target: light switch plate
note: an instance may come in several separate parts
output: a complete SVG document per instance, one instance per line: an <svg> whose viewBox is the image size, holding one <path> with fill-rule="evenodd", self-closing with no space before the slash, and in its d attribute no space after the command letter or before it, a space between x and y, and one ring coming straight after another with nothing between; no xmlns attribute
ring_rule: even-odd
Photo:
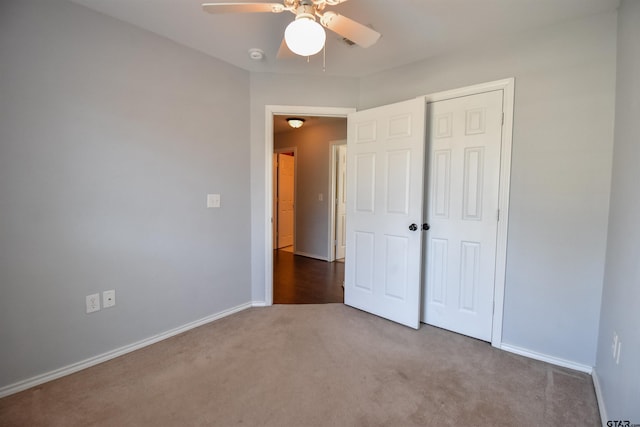
<svg viewBox="0 0 640 427"><path fill-rule="evenodd" d="M208 194L207 197L207 207L210 208L219 208L221 204L220 199L220 194Z"/></svg>

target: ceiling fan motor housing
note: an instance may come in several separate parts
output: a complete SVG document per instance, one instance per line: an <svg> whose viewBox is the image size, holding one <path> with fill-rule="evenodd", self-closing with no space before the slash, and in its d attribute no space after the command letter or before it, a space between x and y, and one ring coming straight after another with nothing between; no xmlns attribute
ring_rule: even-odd
<svg viewBox="0 0 640 427"><path fill-rule="evenodd" d="M296 10L296 21L297 19L306 18L315 21L315 9L313 5L301 4L300 4Z"/></svg>

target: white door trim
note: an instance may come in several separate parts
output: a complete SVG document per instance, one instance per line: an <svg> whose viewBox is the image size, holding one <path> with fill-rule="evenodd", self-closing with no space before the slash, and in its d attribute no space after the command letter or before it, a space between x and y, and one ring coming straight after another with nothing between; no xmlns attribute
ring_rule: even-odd
<svg viewBox="0 0 640 427"><path fill-rule="evenodd" d="M265 306L273 305L273 246L272 223L273 219L272 214L273 189L272 176L272 158L274 142L273 137L273 121L275 115L315 116L320 117L342 117L346 118L348 114L356 111L356 108L333 107L292 106L279 105L265 105L265 173L264 177L265 187L265 238L264 242L265 256Z"/></svg>
<svg viewBox="0 0 640 427"><path fill-rule="evenodd" d="M330 179L330 186L328 194L330 195L329 214L330 221L328 230L329 234L328 240L329 244L328 248L329 262L334 262L336 258L336 246L335 241L337 240L335 219L336 217L336 203L337 195L336 188L337 182L336 177L337 169L336 165L337 161L337 147L341 145L346 145L347 139L329 141L330 149L330 169L329 173Z"/></svg>
<svg viewBox="0 0 640 427"><path fill-rule="evenodd" d="M491 345L500 349L502 342L503 315L505 283L506 277L506 258L509 209L509 196L511 169L512 135L513 129L514 88L515 83L514 77L431 94L423 96L427 103L482 93L495 90L503 90L503 106L504 118L501 147L499 195L499 217L497 233L496 264L494 290L494 308Z"/></svg>

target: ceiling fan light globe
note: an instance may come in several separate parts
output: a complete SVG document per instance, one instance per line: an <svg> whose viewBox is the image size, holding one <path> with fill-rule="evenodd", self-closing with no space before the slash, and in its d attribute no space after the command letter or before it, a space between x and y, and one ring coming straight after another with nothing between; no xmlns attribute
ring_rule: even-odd
<svg viewBox="0 0 640 427"><path fill-rule="evenodd" d="M285 31L285 40L288 47L292 52L301 56L311 56L317 54L324 46L326 39L326 34L322 26L310 18L299 18L289 24Z"/></svg>

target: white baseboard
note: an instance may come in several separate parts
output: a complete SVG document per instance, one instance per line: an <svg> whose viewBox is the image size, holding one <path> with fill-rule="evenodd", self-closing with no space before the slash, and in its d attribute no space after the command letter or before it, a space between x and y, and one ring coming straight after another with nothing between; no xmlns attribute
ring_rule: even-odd
<svg viewBox="0 0 640 427"><path fill-rule="evenodd" d="M324 257L313 254L311 254L299 251L295 251L295 255L298 255L306 257L320 260L329 262L329 258L328 257Z"/></svg>
<svg viewBox="0 0 640 427"><path fill-rule="evenodd" d="M10 395L53 380L79 371L93 366L145 347L179 334L222 318L246 309L252 307L254 303L246 303L200 319L170 330L122 347L57 369L52 371L5 386L0 388L0 398Z"/></svg>
<svg viewBox="0 0 640 427"><path fill-rule="evenodd" d="M252 307L266 307L267 305L265 301L252 301L251 304Z"/></svg>
<svg viewBox="0 0 640 427"><path fill-rule="evenodd" d="M531 358L537 360L546 362L555 365L575 370L589 374L592 374L593 367L553 356L540 353L527 349L503 343L500 345L500 349L516 354Z"/></svg>
<svg viewBox="0 0 640 427"><path fill-rule="evenodd" d="M607 425L608 418L606 409L604 401L604 398L598 375L594 367L592 374L593 382L600 415L602 425L605 426Z"/></svg>

